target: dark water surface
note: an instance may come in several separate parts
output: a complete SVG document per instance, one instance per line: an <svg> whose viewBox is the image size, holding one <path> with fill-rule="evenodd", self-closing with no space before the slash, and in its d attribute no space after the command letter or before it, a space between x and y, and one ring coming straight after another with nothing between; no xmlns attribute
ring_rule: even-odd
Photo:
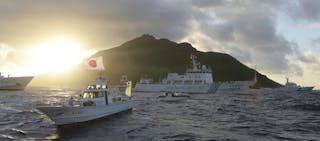
<svg viewBox="0 0 320 141"><path fill-rule="evenodd" d="M45 139L72 140L108 140L112 141L117 140L135 140L139 141L162 140L184 140L237 141L274 141L278 140L291 141L315 141L320 140L320 92L318 91L299 93L289 93L257 92L253 94L230 94L192 95L191 98L183 102L169 103L160 101L156 98L161 93L134 93L134 100L135 104L133 110L95 121L80 125L57 128L52 121L42 114L35 110L35 106L48 105L55 105L61 101L65 101L70 95L78 95L82 90L56 89L30 88L24 91L0 91L0 140L41 140Z"/></svg>

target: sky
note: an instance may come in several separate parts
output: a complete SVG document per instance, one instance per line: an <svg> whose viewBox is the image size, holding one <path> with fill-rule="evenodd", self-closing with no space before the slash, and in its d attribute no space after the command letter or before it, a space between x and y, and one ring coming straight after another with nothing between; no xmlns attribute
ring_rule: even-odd
<svg viewBox="0 0 320 141"><path fill-rule="evenodd" d="M320 4L320 0L195 0L85 0L25 0L21 1L13 0L0 0L0 71L6 74L18 75L44 73L50 70L60 70L56 67L67 67L62 63L68 61L69 65L78 63L84 58L99 50L111 48L146 33L151 34L158 38L166 38L178 42L188 42L201 51L210 51L228 53L250 67L256 66L258 71L278 82L284 84L287 76L292 81L304 86L313 85L320 89ZM63 54L59 48L50 49L58 46L66 48ZM67 56L72 51L77 52L72 56ZM43 64L49 61L50 66Z"/></svg>

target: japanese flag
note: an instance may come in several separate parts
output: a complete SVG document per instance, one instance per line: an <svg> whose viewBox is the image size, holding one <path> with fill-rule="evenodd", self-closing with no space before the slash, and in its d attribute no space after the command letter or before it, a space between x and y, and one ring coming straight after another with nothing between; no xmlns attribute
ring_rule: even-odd
<svg viewBox="0 0 320 141"><path fill-rule="evenodd" d="M102 56L99 57L91 58L86 61L85 64L86 68L89 70L104 70L104 67L103 60Z"/></svg>

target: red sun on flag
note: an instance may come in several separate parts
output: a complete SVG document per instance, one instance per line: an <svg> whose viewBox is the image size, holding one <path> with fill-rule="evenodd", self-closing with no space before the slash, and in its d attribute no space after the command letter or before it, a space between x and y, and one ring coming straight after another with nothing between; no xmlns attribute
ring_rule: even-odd
<svg viewBox="0 0 320 141"><path fill-rule="evenodd" d="M90 66L94 68L97 66L96 60L90 60L89 63Z"/></svg>
<svg viewBox="0 0 320 141"><path fill-rule="evenodd" d="M104 70L104 67L103 60L102 56L99 57L91 58L85 61L85 63L84 63L86 68L89 70L100 70L100 71Z"/></svg>

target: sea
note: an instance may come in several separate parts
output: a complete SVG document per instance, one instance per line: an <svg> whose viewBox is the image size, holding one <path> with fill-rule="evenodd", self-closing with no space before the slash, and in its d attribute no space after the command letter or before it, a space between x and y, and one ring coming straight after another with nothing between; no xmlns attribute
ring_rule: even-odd
<svg viewBox="0 0 320 141"><path fill-rule="evenodd" d="M65 101L71 96L76 96L80 94L82 90L72 89L50 88L28 88L23 91L0 91L0 141L21 140L48 140L85 141L89 140L94 141L162 141L320 141L320 91L286 93L263 90L249 93L194 94L188 99L184 101L171 102L161 101L158 97L162 93L133 93L134 107L132 110L94 121L81 124L64 127L57 127L47 116L36 110L37 106L57 105Z"/></svg>

